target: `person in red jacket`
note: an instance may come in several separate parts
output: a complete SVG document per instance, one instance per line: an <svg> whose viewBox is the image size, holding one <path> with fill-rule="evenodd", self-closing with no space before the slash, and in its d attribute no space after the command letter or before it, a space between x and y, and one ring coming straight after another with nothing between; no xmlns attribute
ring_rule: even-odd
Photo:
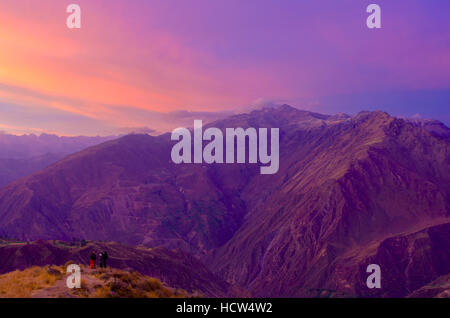
<svg viewBox="0 0 450 318"><path fill-rule="evenodd" d="M95 268L96 258L96 252L94 252L96 251L92 252L90 259L90 268L93 269Z"/></svg>

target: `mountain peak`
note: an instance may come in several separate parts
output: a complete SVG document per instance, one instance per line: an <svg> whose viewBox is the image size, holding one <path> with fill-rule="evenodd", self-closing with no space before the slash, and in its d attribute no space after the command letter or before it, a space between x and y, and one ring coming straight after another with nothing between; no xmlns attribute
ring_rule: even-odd
<svg viewBox="0 0 450 318"><path fill-rule="evenodd" d="M290 105L286 104L282 104L277 107L279 110L286 111L291 111L300 110Z"/></svg>
<svg viewBox="0 0 450 318"><path fill-rule="evenodd" d="M374 111L363 111L359 112L356 116L352 117L355 122L365 122L370 121L381 127L384 123L388 123L396 118L390 115L386 112L376 110Z"/></svg>

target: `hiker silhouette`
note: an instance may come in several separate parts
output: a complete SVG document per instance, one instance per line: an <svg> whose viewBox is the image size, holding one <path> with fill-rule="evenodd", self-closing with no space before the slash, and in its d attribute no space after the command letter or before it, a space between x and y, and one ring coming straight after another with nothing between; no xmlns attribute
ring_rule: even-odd
<svg viewBox="0 0 450 318"><path fill-rule="evenodd" d="M101 255L101 267L106 268L107 266L108 255L106 251L104 251Z"/></svg>

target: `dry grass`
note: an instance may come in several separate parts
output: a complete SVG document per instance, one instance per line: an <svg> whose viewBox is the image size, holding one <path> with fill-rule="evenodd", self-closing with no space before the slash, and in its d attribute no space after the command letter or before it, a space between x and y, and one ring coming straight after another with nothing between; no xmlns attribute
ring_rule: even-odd
<svg viewBox="0 0 450 318"><path fill-rule="evenodd" d="M65 284L65 280L67 275L65 270L66 266L46 266L44 267L32 267L22 271L15 271L0 276L0 298L19 298L42 297L67 297L90 298L178 298L194 297L185 290L168 287L158 279L142 275L136 272L131 272L115 269L101 269L92 271L82 266L81 288L77 289L68 289Z"/></svg>
<svg viewBox="0 0 450 318"><path fill-rule="evenodd" d="M0 297L5 298L29 298L34 291L50 287L54 285L56 281L62 279L63 276L61 267L51 266L47 266L43 267L32 267L22 271L17 270L0 276Z"/></svg>
<svg viewBox="0 0 450 318"><path fill-rule="evenodd" d="M99 272L93 275L104 283L95 287L91 297L102 298L120 297L121 298L159 298L190 297L189 293L183 290L170 288L166 286L158 279L144 276L136 272L128 272L114 269L107 271Z"/></svg>

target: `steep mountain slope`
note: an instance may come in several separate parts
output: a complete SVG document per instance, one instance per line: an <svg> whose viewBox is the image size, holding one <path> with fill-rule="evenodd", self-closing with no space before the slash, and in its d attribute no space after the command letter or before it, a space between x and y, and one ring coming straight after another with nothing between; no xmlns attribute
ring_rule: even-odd
<svg viewBox="0 0 450 318"><path fill-rule="evenodd" d="M410 298L450 298L450 275L444 275L435 280L427 285L417 290L408 296Z"/></svg>
<svg viewBox="0 0 450 318"><path fill-rule="evenodd" d="M14 159L8 158L0 158L0 186L2 186L43 169L59 160L63 158L63 155L57 154L52 154L48 154L29 158Z"/></svg>
<svg viewBox="0 0 450 318"><path fill-rule="evenodd" d="M213 254L210 260L217 271L231 281L247 286L253 294L263 296L310 296L307 290L324 288L337 258L358 249L367 249L378 241L409 231L450 221L450 172L449 139L437 137L422 129L380 112L360 114L350 121L318 132L300 132L298 143L305 142L300 148L290 147L291 155L284 155L284 164L278 175L278 180L270 180L277 191L254 201L244 224L228 243ZM442 266L450 272L450 264L447 260ZM448 254L450 245L445 243L442 247ZM247 195L253 198L259 195L250 191ZM353 280L347 283L353 285L361 283ZM289 139L295 144L295 136Z"/></svg>
<svg viewBox="0 0 450 318"><path fill-rule="evenodd" d="M170 156L171 145L167 140L169 136L155 137L144 135L130 135L125 137L93 147L71 156L28 178L12 184L0 191L0 232L6 236L28 240L41 239L69 239L73 237L81 237L93 240L113 240L134 244L161 245L173 248L178 247L200 253L224 243L232 234L239 224L239 217L243 214L239 198L228 199L229 195L214 184L214 180L208 176L208 170L200 166L178 166L172 163Z"/></svg>
<svg viewBox="0 0 450 318"><path fill-rule="evenodd" d="M390 116L382 112L363 112L352 118L345 115L328 116L299 110L286 105L273 109L266 109L227 118L211 124L215 127L280 127L280 171L274 175L260 175L257 165L240 165L172 164L170 157L171 143L169 135L155 136L131 135L90 148L69 157L32 176L14 183L0 190L0 234L21 239L64 239L79 237L95 240L114 240L128 243L181 248L205 259L212 269L230 282L247 287L255 296L314 296L315 291L326 288L351 294L372 295L359 287L361 278L339 269L348 261L358 273L386 240L401 238L442 225L441 231L447 231L446 223L450 222L450 140L445 133L430 131L423 126ZM409 277L399 282L392 279L385 286L398 286L391 292L379 292L384 296L398 295L405 296L412 292ZM442 267L432 275L422 273L423 280L413 286L418 288L450 270L450 264L444 257ZM430 239L424 246L433 256L438 252ZM404 263L413 262L411 254L405 254ZM441 248L446 252L450 245L445 243Z"/></svg>
<svg viewBox="0 0 450 318"><path fill-rule="evenodd" d="M327 288L340 290L355 295L383 297L404 297L429 284L436 279L449 273L450 255L450 222L428 227L420 231L390 237L379 242L375 242L370 246L353 250L349 253L344 254L341 259L336 259L333 263L333 271L328 279ZM366 286L367 275L366 270L368 264L378 264L382 271L382 288L370 290ZM344 287L350 282L354 282L352 289Z"/></svg>
<svg viewBox="0 0 450 318"><path fill-rule="evenodd" d="M27 240L42 239L67 239L78 237L95 240L115 240L133 244L161 245L171 247L180 247L198 254L204 253L225 243L240 225L245 214L245 205L239 194L258 171L256 167L247 165L212 166L208 165L174 165L170 158L171 143L169 134L158 137L144 135L131 135L96 146L71 156L28 178L12 184L0 191L0 232L8 236ZM296 110L289 107L282 116L275 117L268 111L242 115L217 123L218 127L236 124L246 127L250 125L269 127L285 125L301 125L307 126L322 125L324 116Z"/></svg>

